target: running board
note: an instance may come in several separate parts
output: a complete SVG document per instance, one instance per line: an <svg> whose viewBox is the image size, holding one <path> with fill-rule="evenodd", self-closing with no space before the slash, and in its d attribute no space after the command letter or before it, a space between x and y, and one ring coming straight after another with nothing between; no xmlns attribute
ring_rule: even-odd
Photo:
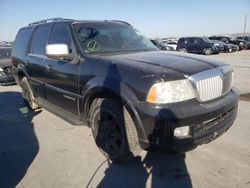
<svg viewBox="0 0 250 188"><path fill-rule="evenodd" d="M51 103L46 100L39 97L34 99L34 102L43 108L47 110L64 120L72 124L73 125L86 125L78 116L70 112L65 110L62 108L55 105Z"/></svg>

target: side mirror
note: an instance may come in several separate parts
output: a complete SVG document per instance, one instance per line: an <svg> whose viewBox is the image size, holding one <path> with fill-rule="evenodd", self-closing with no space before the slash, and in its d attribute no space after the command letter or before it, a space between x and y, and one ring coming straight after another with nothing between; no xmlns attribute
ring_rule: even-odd
<svg viewBox="0 0 250 188"><path fill-rule="evenodd" d="M73 59L73 55L69 53L69 49L67 44L50 44L46 45L46 56L53 59L62 60L67 60L71 61Z"/></svg>

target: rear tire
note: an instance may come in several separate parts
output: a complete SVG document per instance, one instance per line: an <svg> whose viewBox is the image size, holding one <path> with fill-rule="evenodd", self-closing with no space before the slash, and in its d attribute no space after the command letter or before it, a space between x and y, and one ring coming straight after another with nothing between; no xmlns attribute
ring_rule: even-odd
<svg viewBox="0 0 250 188"><path fill-rule="evenodd" d="M22 96L25 102L28 106L30 108L34 110L40 107L38 105L34 103L34 96L30 86L26 77L23 77L21 81L20 85L22 89Z"/></svg>
<svg viewBox="0 0 250 188"><path fill-rule="evenodd" d="M132 159L140 153L141 149L139 145L138 137L135 125L130 115L124 106L117 101L110 99L101 98L93 101L91 105L89 114L90 120L90 124L92 131L93 136L95 140L96 144L104 155L106 157L113 161L113 162L118 163L126 162Z"/></svg>

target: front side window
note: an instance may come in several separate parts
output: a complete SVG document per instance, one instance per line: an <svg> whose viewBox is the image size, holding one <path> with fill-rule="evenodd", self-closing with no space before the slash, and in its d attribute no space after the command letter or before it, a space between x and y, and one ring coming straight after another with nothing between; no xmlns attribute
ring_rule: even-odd
<svg viewBox="0 0 250 188"><path fill-rule="evenodd" d="M74 24L74 28L78 39L81 46L85 53L91 53L89 54L98 53L117 53L126 52L147 51L158 50L156 46L132 27L128 25L108 22L103 23L101 22L99 23L78 23Z"/></svg>
<svg viewBox="0 0 250 188"><path fill-rule="evenodd" d="M65 25L55 25L53 29L50 37L49 44L67 44L70 48L71 44L72 39L71 41L71 39L70 32L67 26Z"/></svg>
<svg viewBox="0 0 250 188"><path fill-rule="evenodd" d="M48 41L49 34L50 30L50 26L39 26L37 30L35 32L33 36L33 39L31 45L31 49L30 51L32 54L36 54L43 55L45 54L45 46L47 45Z"/></svg>
<svg viewBox="0 0 250 188"><path fill-rule="evenodd" d="M202 43L202 40L199 38L195 38L194 40L194 44L198 44Z"/></svg>
<svg viewBox="0 0 250 188"><path fill-rule="evenodd" d="M228 43L228 40L225 38L223 38L220 40L226 43Z"/></svg>

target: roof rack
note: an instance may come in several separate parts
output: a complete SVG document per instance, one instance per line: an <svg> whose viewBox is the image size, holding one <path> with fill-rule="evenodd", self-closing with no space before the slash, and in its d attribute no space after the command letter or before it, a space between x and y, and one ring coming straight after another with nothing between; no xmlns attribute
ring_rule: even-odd
<svg viewBox="0 0 250 188"><path fill-rule="evenodd" d="M52 22L62 21L73 20L71 19L66 19L59 17L54 17L56 18L52 18L38 21L30 23L30 24L27 25L30 26L31 26L40 24Z"/></svg>
<svg viewBox="0 0 250 188"><path fill-rule="evenodd" d="M127 22L120 20L110 20L110 21L123 23L131 26L131 24Z"/></svg>

